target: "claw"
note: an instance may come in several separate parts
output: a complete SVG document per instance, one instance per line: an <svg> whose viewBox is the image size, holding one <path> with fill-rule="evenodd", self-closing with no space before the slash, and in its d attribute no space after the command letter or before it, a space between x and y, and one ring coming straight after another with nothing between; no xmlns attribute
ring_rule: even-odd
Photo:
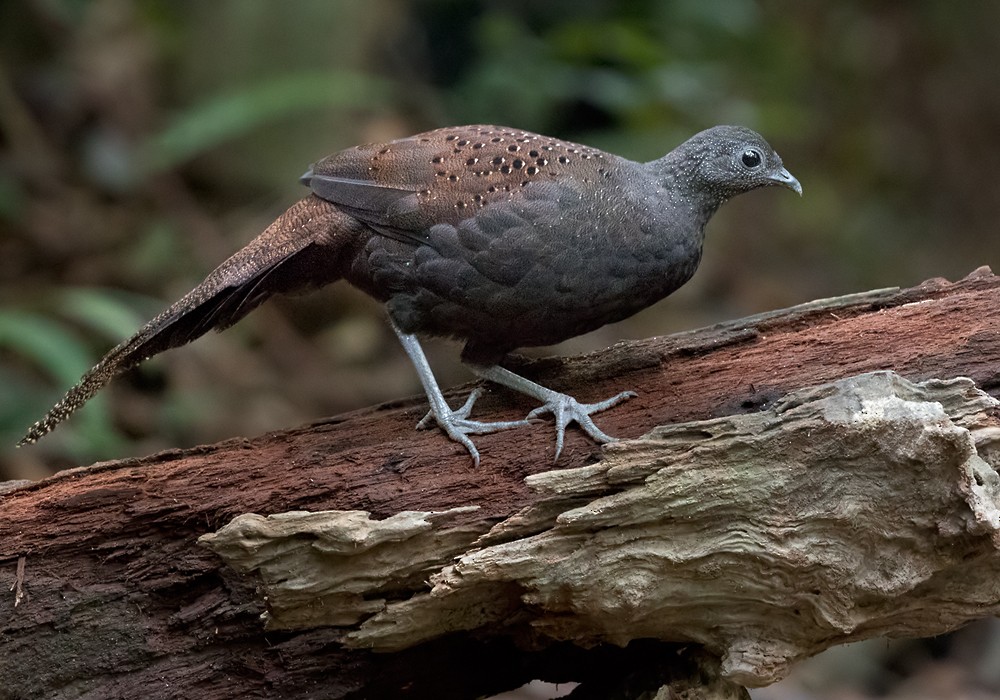
<svg viewBox="0 0 1000 700"><path fill-rule="evenodd" d="M569 423L576 422L597 443L606 443L615 439L599 429L589 416L593 413L605 410L637 394L628 390L601 402L582 405L573 397L553 391L497 365L486 366L470 364L474 374L539 400L543 405L531 411L525 419L517 421L484 422L471 420L468 417L477 399L481 396L483 390L480 386L473 390L461 408L452 411L443 397L416 336L402 332L390 317L391 324L405 350L412 361L427 395L431 410L417 423L417 429L426 429L436 423L454 441L464 446L478 467L480 460L479 453L469 435L489 433L528 425L530 420L545 412L551 412L555 417L557 434L555 462L563 450L565 429Z"/></svg>
<svg viewBox="0 0 1000 700"><path fill-rule="evenodd" d="M527 421L545 413L552 413L556 424L556 448L554 461L558 461L564 445L565 428L572 422L576 422L592 439L601 444L611 442L617 439L600 430L589 416L594 413L608 409L629 398L636 397L636 392L626 391L598 403L582 404L569 395L554 392L545 404L532 410L526 417Z"/></svg>
<svg viewBox="0 0 1000 700"><path fill-rule="evenodd" d="M471 411L476 401L484 392L483 387L476 387L470 393L462 407L452 412L451 416L461 419L467 418ZM417 423L416 429L421 430L425 430L433 427L437 422L433 410L428 410L427 414Z"/></svg>
<svg viewBox="0 0 1000 700"><path fill-rule="evenodd" d="M480 460L479 453L468 434L483 434L528 425L528 420L497 422L481 422L468 419L473 406L484 390L480 387L474 389L461 408L453 411L448 405L439 388L416 336L402 332L390 318L390 322L402 345L412 361L426 393L431 409L417 424L417 429L426 429L435 423L444 430L450 439L461 444L469 453L472 458L474 465L478 467Z"/></svg>
<svg viewBox="0 0 1000 700"><path fill-rule="evenodd" d="M461 408L453 411L446 407L442 415L436 415L433 408L417 423L417 429L428 429L435 424L445 431L449 438L465 447L472 457L475 467L479 466L480 459L478 451L468 434L485 434L522 426L530 425L529 420L485 422L467 419L469 414L478 398L482 395L483 391L482 387L476 387L471 393Z"/></svg>
<svg viewBox="0 0 1000 700"><path fill-rule="evenodd" d="M564 445L565 430L569 423L576 422L593 439L600 444L616 440L599 429L589 415L611 408L626 399L637 396L635 392L625 391L603 401L591 404L581 404L571 396L554 391L510 371L498 365L470 365L474 372L482 378L497 383L541 401L543 405L533 410L527 415L526 420L530 420L543 413L552 413L556 423L556 448L554 461L558 461Z"/></svg>

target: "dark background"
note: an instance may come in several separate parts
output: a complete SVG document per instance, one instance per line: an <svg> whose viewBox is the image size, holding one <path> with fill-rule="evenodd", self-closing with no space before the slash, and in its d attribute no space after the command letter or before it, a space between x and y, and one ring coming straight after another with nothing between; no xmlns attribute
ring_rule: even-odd
<svg viewBox="0 0 1000 700"><path fill-rule="evenodd" d="M307 297L269 303L234 328L149 362L111 387L39 445L14 451L12 444L101 355L182 294L304 193L296 179L314 159L357 143L395 138L438 126L482 122L515 126L597 146L642 161L658 157L695 132L717 123L741 123L763 132L805 187L802 200L778 189L757 192L728 203L710 224L703 264L693 281L668 300L629 320L544 352L575 353L629 338L667 333L819 298L943 277L955 279L999 258L995 219L1000 203L1000 2L865 2L813 3L736 0L636 0L283 2L164 0L7 0L0 4L0 478L38 478L55 469L277 429L420 391L415 375L375 304L343 284ZM432 361L444 386L470 379L456 362L457 346L431 342Z"/></svg>

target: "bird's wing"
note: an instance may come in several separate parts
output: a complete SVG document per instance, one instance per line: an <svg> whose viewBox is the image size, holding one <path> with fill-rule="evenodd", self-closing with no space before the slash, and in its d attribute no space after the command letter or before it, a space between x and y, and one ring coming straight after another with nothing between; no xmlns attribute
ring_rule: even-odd
<svg viewBox="0 0 1000 700"><path fill-rule="evenodd" d="M576 182L597 182L608 156L592 148L506 127L476 125L441 129L390 142L355 147L336 153L315 163L301 180L316 194L383 235L414 244L430 244L427 230L436 225L455 226L489 207L520 207L525 187L558 184L571 190Z"/></svg>
<svg viewBox="0 0 1000 700"><path fill-rule="evenodd" d="M324 284L340 276L341 271L335 260L347 234L335 236L337 226L345 217L320 198L308 197L290 208L253 241L219 266L197 287L146 324L134 335L107 353L41 420L34 424L19 444L32 443L50 431L110 381L145 360L166 350L186 344L213 329L221 330L235 323L273 294Z"/></svg>
<svg viewBox="0 0 1000 700"><path fill-rule="evenodd" d="M313 194L337 206L346 213L382 234L400 241L419 244L427 242L423 233L428 225L427 216L420 216L417 193L409 189L386 185L371 181L316 173L311 169L301 177L301 181L310 187Z"/></svg>

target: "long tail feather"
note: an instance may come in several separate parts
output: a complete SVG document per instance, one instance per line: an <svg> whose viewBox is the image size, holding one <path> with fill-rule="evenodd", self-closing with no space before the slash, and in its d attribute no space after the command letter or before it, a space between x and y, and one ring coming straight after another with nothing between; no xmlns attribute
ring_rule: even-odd
<svg viewBox="0 0 1000 700"><path fill-rule="evenodd" d="M158 353L186 344L213 329L220 330L229 327L274 294L303 290L331 282L341 277L348 262L342 252L352 238L345 217L332 205L314 196L310 196L293 205L253 241L220 265L197 287L146 324L133 336L108 352L44 417L33 425L17 445L34 443L83 405L111 380Z"/></svg>

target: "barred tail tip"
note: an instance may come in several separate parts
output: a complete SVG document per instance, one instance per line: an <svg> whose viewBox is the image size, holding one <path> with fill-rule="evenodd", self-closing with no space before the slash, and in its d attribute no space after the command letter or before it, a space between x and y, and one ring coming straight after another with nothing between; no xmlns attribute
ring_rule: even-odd
<svg viewBox="0 0 1000 700"><path fill-rule="evenodd" d="M24 437L23 437L16 443L16 447L22 447L34 444L38 441L38 439L48 432L47 430L42 430L41 422L34 424L29 430Z"/></svg>
<svg viewBox="0 0 1000 700"><path fill-rule="evenodd" d="M34 444L40 439L52 431L55 427L72 413L72 409L66 410L65 404L61 403L55 406L40 420L33 424L25 435L17 442L16 446L21 447Z"/></svg>

